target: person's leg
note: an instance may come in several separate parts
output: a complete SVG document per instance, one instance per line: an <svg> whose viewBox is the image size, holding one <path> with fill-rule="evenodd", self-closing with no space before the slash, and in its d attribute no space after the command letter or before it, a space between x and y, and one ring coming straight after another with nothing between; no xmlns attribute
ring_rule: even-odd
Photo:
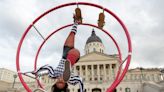
<svg viewBox="0 0 164 92"><path fill-rule="evenodd" d="M67 59L69 58L67 58L69 53L73 48L74 50L74 45L75 35L77 31L77 23L73 23L75 24L73 25L71 31L66 40L64 44L63 56L61 57L64 59L66 59L65 66L64 65L65 68L63 74L63 79L66 81L68 81L71 73L71 66L72 64L70 60ZM70 58L70 55L69 56Z"/></svg>
<svg viewBox="0 0 164 92"><path fill-rule="evenodd" d="M72 48L74 49L71 49L68 53L67 58L65 62L65 69L63 73L63 77L65 81L68 81L70 77L71 71L72 66L79 60L80 56L80 52L76 49Z"/></svg>
<svg viewBox="0 0 164 92"><path fill-rule="evenodd" d="M75 23L74 24L72 27L71 31L66 40L64 44L63 53L63 54L62 58L65 59L66 59L68 51L72 49L73 47L74 49L74 45L75 35L77 31L77 25L79 24Z"/></svg>
<svg viewBox="0 0 164 92"><path fill-rule="evenodd" d="M80 53L78 49L72 48L74 49L71 49L68 53L67 57L67 61L69 61L72 67L75 63L77 63L80 57Z"/></svg>

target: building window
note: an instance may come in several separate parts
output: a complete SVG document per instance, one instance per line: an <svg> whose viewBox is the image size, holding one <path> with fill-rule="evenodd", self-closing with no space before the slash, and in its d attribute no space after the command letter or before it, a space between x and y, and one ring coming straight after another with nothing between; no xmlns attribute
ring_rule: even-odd
<svg viewBox="0 0 164 92"><path fill-rule="evenodd" d="M109 64L104 65L106 66L106 69L109 69Z"/></svg>
<svg viewBox="0 0 164 92"><path fill-rule="evenodd" d="M82 70L84 71L85 70L85 66L83 64L82 66Z"/></svg>
<svg viewBox="0 0 164 92"><path fill-rule="evenodd" d="M93 49L94 53L96 50L94 47Z"/></svg>
<svg viewBox="0 0 164 92"><path fill-rule="evenodd" d="M148 76L147 75L147 80L150 81L150 77Z"/></svg>
<svg viewBox="0 0 164 92"><path fill-rule="evenodd" d="M100 78L101 82L103 80L101 76Z"/></svg>
<svg viewBox="0 0 164 92"><path fill-rule="evenodd" d="M130 88L126 87L128 88L125 88L125 92L131 92Z"/></svg>
<svg viewBox="0 0 164 92"><path fill-rule="evenodd" d="M114 64L112 64L112 69L116 68L116 65Z"/></svg>
<svg viewBox="0 0 164 92"><path fill-rule="evenodd" d="M120 87L120 91L122 91L122 87Z"/></svg>
<svg viewBox="0 0 164 92"><path fill-rule="evenodd" d="M95 80L96 81L97 81L97 77L93 79Z"/></svg>
<svg viewBox="0 0 164 92"><path fill-rule="evenodd" d="M85 81L85 78L83 78L83 81Z"/></svg>
<svg viewBox="0 0 164 92"><path fill-rule="evenodd" d="M89 54L89 50L88 48L88 52Z"/></svg>
<svg viewBox="0 0 164 92"><path fill-rule="evenodd" d="M76 66L76 70L79 70L79 66Z"/></svg>
<svg viewBox="0 0 164 92"><path fill-rule="evenodd" d="M107 77L107 80L109 80L109 77Z"/></svg>
<svg viewBox="0 0 164 92"><path fill-rule="evenodd" d="M94 69L97 69L97 65L94 65Z"/></svg>
<svg viewBox="0 0 164 92"><path fill-rule="evenodd" d="M133 74L131 74L131 78L129 79L133 80Z"/></svg>
<svg viewBox="0 0 164 92"><path fill-rule="evenodd" d="M134 80L137 80L137 75L135 75L134 78Z"/></svg>
<svg viewBox="0 0 164 92"><path fill-rule="evenodd" d="M92 92L101 92L101 89L99 88L96 88L92 89Z"/></svg>
<svg viewBox="0 0 164 92"><path fill-rule="evenodd" d="M91 70L91 65L86 66L89 67L87 68Z"/></svg>
<svg viewBox="0 0 164 92"><path fill-rule="evenodd" d="M85 71L83 71L83 75L85 76Z"/></svg>
<svg viewBox="0 0 164 92"><path fill-rule="evenodd" d="M106 74L109 75L109 64L106 64L105 66L106 70Z"/></svg>

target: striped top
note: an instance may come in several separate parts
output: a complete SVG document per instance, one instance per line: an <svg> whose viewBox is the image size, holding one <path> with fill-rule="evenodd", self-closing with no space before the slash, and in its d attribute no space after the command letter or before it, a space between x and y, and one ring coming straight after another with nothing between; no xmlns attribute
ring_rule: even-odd
<svg viewBox="0 0 164 92"><path fill-rule="evenodd" d="M41 67L36 71L39 77L40 76L44 73L41 73L41 71L46 71L47 69L48 73L48 76L54 79L58 78L59 77L63 76L64 69L65 69L64 65L66 60L65 59L61 59L59 65L54 69L52 66L48 65L48 64ZM68 81L67 82L72 85L74 85L79 84L80 90L80 92L84 92L84 86L82 80L83 79L79 76L75 76L73 72L72 72L70 77Z"/></svg>

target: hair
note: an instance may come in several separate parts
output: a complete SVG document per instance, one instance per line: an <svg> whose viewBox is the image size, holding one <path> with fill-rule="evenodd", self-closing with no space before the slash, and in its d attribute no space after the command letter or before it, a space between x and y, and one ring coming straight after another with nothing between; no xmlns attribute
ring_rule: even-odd
<svg viewBox="0 0 164 92"><path fill-rule="evenodd" d="M69 92L68 85L69 84L65 83L65 87L61 89L59 89L56 85L55 83L51 88L51 92Z"/></svg>

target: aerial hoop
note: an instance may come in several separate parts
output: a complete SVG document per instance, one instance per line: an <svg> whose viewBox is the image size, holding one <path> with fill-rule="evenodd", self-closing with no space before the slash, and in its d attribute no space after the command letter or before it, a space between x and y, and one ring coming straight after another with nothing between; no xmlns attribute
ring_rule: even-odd
<svg viewBox="0 0 164 92"><path fill-rule="evenodd" d="M57 32L65 28L72 26L74 24L69 24L61 27L49 34L41 44L39 47L39 49L38 49L35 57L34 70L38 69L37 68L37 62L39 54L41 50L44 45L48 40L49 38L50 40L50 36L51 37ZM79 24L81 25L94 27L101 30L102 31L110 37L115 45L115 46L117 49L120 63L123 63L121 62L122 60L122 56L121 51L116 41L112 35L110 33L103 29L101 29L97 26L92 24L85 23L81 23L83 24ZM121 71L119 69L118 72L116 76L119 76ZM40 82L39 80L38 83L41 88L43 88L43 87ZM118 78L119 77L116 77L116 81Z"/></svg>
<svg viewBox="0 0 164 92"><path fill-rule="evenodd" d="M107 90L107 92L111 92L113 89L117 87L117 86L121 81L124 77L128 69L130 63L132 50L131 41L130 36L126 27L119 17L114 14L114 13L107 9L95 4L83 2L78 2L78 5L85 5L95 7L101 9L102 9L106 12L111 15L119 22L123 29L125 33L127 39L128 45L128 55L126 61L127 62L124 69L123 68L123 72L121 74L117 74L116 80L112 83L112 84ZM29 25L29 26L23 34L23 35L20 41L17 49L16 60L16 66L19 78L21 82L24 87L28 92L32 92L32 91L28 86L24 80L21 72L20 71L20 67L19 62L21 47L25 38L27 34L36 22L37 22L43 17L49 13L56 10L61 8L64 7L68 6L77 5L77 3L75 2L71 3L69 3L61 5L60 5L49 10L41 15L36 19L33 21L31 25ZM36 69L37 59L38 55L37 55L35 59L35 62L34 69ZM109 37L109 33L108 32L104 30L104 31ZM39 81L38 79L38 84L39 84L41 88L43 88L39 82ZM119 53L120 55L120 61L122 60L121 57L121 52ZM90 26L94 26L95 25L87 24ZM72 24L68 25L68 26L72 26L70 25ZM119 72L117 73L120 73L120 69ZM60 30L59 28L58 32ZM117 50L119 48L118 46ZM38 53L39 55L39 52L37 52ZM39 49L41 49L40 47Z"/></svg>

